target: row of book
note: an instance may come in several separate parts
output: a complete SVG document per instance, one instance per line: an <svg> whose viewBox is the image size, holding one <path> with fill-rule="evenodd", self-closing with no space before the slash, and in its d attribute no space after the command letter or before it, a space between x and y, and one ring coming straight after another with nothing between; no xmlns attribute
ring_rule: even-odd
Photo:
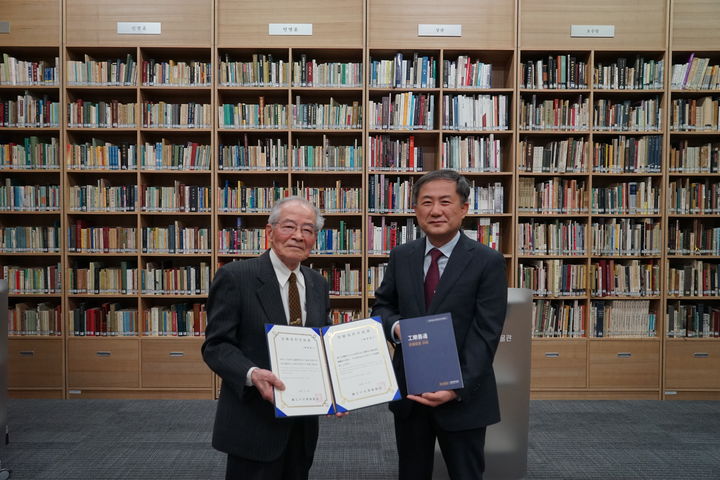
<svg viewBox="0 0 720 480"><path fill-rule="evenodd" d="M416 137L412 135L405 139L401 138L395 138L388 135L371 135L368 139L369 157L368 161L371 170L376 171L388 170L410 172L423 171L424 165L424 148L420 145L416 145Z"/></svg>
<svg viewBox="0 0 720 480"><path fill-rule="evenodd" d="M179 254L211 254L211 238L209 229L207 227L185 226L180 221L176 221L166 227L143 227L141 230L141 238L142 252L152 254L156 253Z"/></svg>
<svg viewBox="0 0 720 480"><path fill-rule="evenodd" d="M211 86L212 70L211 63L206 61L190 60L192 61L159 60L150 59L142 61L140 72L142 85L149 86Z"/></svg>
<svg viewBox="0 0 720 480"><path fill-rule="evenodd" d="M134 227L112 226L94 226L90 225L84 220L80 219L73 222L68 229L66 241L68 251L72 253L138 253L137 238L137 229Z"/></svg>
<svg viewBox="0 0 720 480"><path fill-rule="evenodd" d="M586 224L573 220L556 220L549 222L545 222L533 220L526 222L520 222L517 227L517 247L519 255L585 255L587 251L585 246L586 230Z"/></svg>
<svg viewBox="0 0 720 480"><path fill-rule="evenodd" d="M66 60L66 78L69 85L88 86L132 86L136 85L137 80L137 62L131 54L127 54L124 58L119 58L104 60L97 60L88 54L84 54L82 60Z"/></svg>
<svg viewBox="0 0 720 480"><path fill-rule="evenodd" d="M434 56L419 55L416 51L411 58L406 58L402 52L398 52L392 59L370 59L370 86L376 88L435 88L437 84L437 61Z"/></svg>
<svg viewBox="0 0 720 480"><path fill-rule="evenodd" d="M595 338L616 337L631 338L656 337L657 314L650 310L650 300L613 300L611 301L595 301L591 302L589 323L590 327L588 331L589 336Z"/></svg>
<svg viewBox="0 0 720 480"><path fill-rule="evenodd" d="M584 301L580 300L566 300L554 301L543 299L537 299L532 302L532 336L536 338L576 338L585 336L585 324L587 311L587 307Z"/></svg>
<svg viewBox="0 0 720 480"><path fill-rule="evenodd" d="M251 59L246 61L240 60L231 60L229 54L226 52L220 61L219 78L219 85L224 86L267 87L273 87L288 86L288 81L289 65L287 60L274 58L273 54L269 54L253 53Z"/></svg>
<svg viewBox="0 0 720 480"><path fill-rule="evenodd" d="M61 306L45 302L40 302L36 304L32 304L23 302L19 302L8 308L8 335L27 335L58 336L62 335L62 323Z"/></svg>
<svg viewBox="0 0 720 480"><path fill-rule="evenodd" d="M0 252L11 253L54 253L60 251L60 229L58 225L46 226L10 226L0 225Z"/></svg>
<svg viewBox="0 0 720 480"><path fill-rule="evenodd" d="M673 255L709 255L720 256L720 227L711 225L707 225L706 221L695 218L689 225L678 219L671 220L668 230L668 254Z"/></svg>
<svg viewBox="0 0 720 480"><path fill-rule="evenodd" d="M383 262L376 265L367 265L367 279L368 293L373 296L378 287L379 288L382 283L386 271L388 266L388 262Z"/></svg>
<svg viewBox="0 0 720 480"><path fill-rule="evenodd" d="M368 128L372 130L431 130L435 128L435 95L431 94L406 92L402 93L384 95L380 100L370 99L368 103Z"/></svg>
<svg viewBox="0 0 720 480"><path fill-rule="evenodd" d="M555 259L523 261L518 267L518 276L517 285L521 288L528 288L537 296L586 296L588 266L584 264L571 264Z"/></svg>
<svg viewBox="0 0 720 480"><path fill-rule="evenodd" d="M667 273L668 280L667 293L670 296L717 297L720 293L720 269L718 263L714 263L702 260L692 260L688 262L680 264L671 263Z"/></svg>
<svg viewBox="0 0 720 480"><path fill-rule="evenodd" d="M191 213L202 212L209 213L211 210L211 195L209 186L186 185L176 180L172 186L151 186L143 185L140 189L139 203L141 211L146 212L180 212Z"/></svg>
<svg viewBox="0 0 720 480"><path fill-rule="evenodd" d="M666 322L667 326L667 336L671 338L715 338L720 337L720 308L711 304L701 303L690 304L683 302L677 301L668 303L667 308Z"/></svg>
<svg viewBox="0 0 720 480"><path fill-rule="evenodd" d="M314 265L310 262L309 267L320 273L327 282L329 287L329 291L330 295L339 296L357 296L362 295L362 285L360 279L360 270L353 268L348 262L343 265L322 266Z"/></svg>
<svg viewBox="0 0 720 480"><path fill-rule="evenodd" d="M659 296L661 289L661 281L659 261L654 259L640 260L624 260L604 259L591 262L590 270L589 285L592 296L598 297L621 296L640 297Z"/></svg>
<svg viewBox="0 0 720 480"><path fill-rule="evenodd" d="M60 185L17 185L17 180L6 178L0 184L0 211L59 211L61 202Z"/></svg>
<svg viewBox="0 0 720 480"><path fill-rule="evenodd" d="M581 95L575 101L568 98L538 99L534 93L530 99L522 98L520 108L518 123L523 130L561 130L584 131L589 129L590 110L588 98Z"/></svg>
<svg viewBox="0 0 720 480"><path fill-rule="evenodd" d="M7 142L9 143L0 143L0 168L7 169L37 169L41 170L58 169L60 164L59 149L59 143L57 138L53 137L43 140L36 136L30 136L24 138L21 143Z"/></svg>
<svg viewBox="0 0 720 480"><path fill-rule="evenodd" d="M292 85L298 87L327 87L331 88L344 87L361 87L364 81L362 67L362 63L358 62L319 62L315 59L308 59L305 54L301 54L298 61L292 61Z"/></svg>
<svg viewBox="0 0 720 480"><path fill-rule="evenodd" d="M518 170L527 172L540 173L578 173L587 171L587 142L583 137L575 138L571 137L565 140L553 141L540 143L530 138L524 138L520 144L520 154L518 158Z"/></svg>
<svg viewBox="0 0 720 480"><path fill-rule="evenodd" d="M441 148L440 168L448 168L457 170L461 172L501 172L504 167L503 160L504 156L502 142L493 133L488 136L476 136L470 135L465 137L456 135L444 136Z"/></svg>
<svg viewBox="0 0 720 480"><path fill-rule="evenodd" d="M662 233L659 222L649 219L617 219L613 218L602 222L592 222L589 239L593 256L659 256L661 252ZM518 224L518 252L522 255L573 255L582 256L587 255L585 240L586 224L575 220L558 220L542 221L533 220Z"/></svg>
<svg viewBox="0 0 720 480"><path fill-rule="evenodd" d="M476 95L443 95L442 128L446 130L508 130L510 117L509 100L508 95L495 95L480 94Z"/></svg>
<svg viewBox="0 0 720 480"><path fill-rule="evenodd" d="M662 89L664 81L664 60L646 59L638 54L633 61L624 57L620 57L609 63L601 61L596 62L593 68L593 86L597 89L647 90Z"/></svg>
<svg viewBox="0 0 720 480"><path fill-rule="evenodd" d="M704 180L685 178L670 181L668 186L667 197L668 212L672 214L720 214L720 182L716 182L712 183L710 179L706 178Z"/></svg>
<svg viewBox="0 0 720 480"><path fill-rule="evenodd" d="M212 112L211 105L202 103L192 102L178 104L162 101L143 101L140 106L141 112L142 128L201 128L208 129L212 127Z"/></svg>
<svg viewBox="0 0 720 480"><path fill-rule="evenodd" d="M689 131L699 131L716 132L720 130L720 124L718 120L720 113L720 98L709 96L705 96L697 98L677 98L672 100L670 104L670 112L669 129L676 132Z"/></svg>
<svg viewBox="0 0 720 480"><path fill-rule="evenodd" d="M222 228L218 233L218 252L223 255L234 254L260 254L266 251L271 245L265 228L245 228L238 226L233 228L228 227ZM349 228L346 222L341 220L337 228L326 228L319 231L311 253L316 254L336 254L359 255L362 251L362 237L360 228Z"/></svg>
<svg viewBox="0 0 720 480"><path fill-rule="evenodd" d="M555 177L539 181L531 177L519 177L517 210L522 213L551 213L576 214L588 212L588 203L586 185L585 181L581 180Z"/></svg>
<svg viewBox="0 0 720 480"><path fill-rule="evenodd" d="M545 58L533 60L526 60L521 63L521 88L532 89L588 89L587 83L588 67L587 62L572 55L549 55Z"/></svg>
<svg viewBox="0 0 720 480"><path fill-rule="evenodd" d="M60 102L50 98L47 94L40 96L27 91L23 94L19 94L13 99L0 99L0 127L39 128L58 128L60 123L61 113Z"/></svg>
<svg viewBox="0 0 720 480"><path fill-rule="evenodd" d="M459 55L456 60L443 59L442 80L442 84L444 88L468 88L489 89L493 87L493 75L492 64L482 62L477 59L473 59L466 55Z"/></svg>
<svg viewBox="0 0 720 480"><path fill-rule="evenodd" d="M88 306L82 302L74 308L69 309L69 318L71 331L73 336L137 336L138 314L137 309L124 307L120 304L107 302L97 306Z"/></svg>
<svg viewBox="0 0 720 480"><path fill-rule="evenodd" d="M68 270L69 293L74 295L79 294L102 294L135 295L139 291L145 295L199 295L208 293L210 281L210 268L208 262L201 262L197 265L177 266L167 266L159 265L154 262L148 262L143 269L139 269L130 262L121 260L118 265L106 266L103 262L95 261L88 262L87 267L81 266L71 266Z"/></svg>
<svg viewBox="0 0 720 480"><path fill-rule="evenodd" d="M245 185L241 180L233 184L228 179L218 193L218 209L222 212L269 212L276 201L281 198L291 195L298 195L306 198L324 212L335 213L362 213L362 189L355 187L344 187L340 181L336 181L336 187L310 187L305 185L304 181L299 181L292 187L287 187L276 185L269 187L253 187Z"/></svg>
<svg viewBox="0 0 720 480"><path fill-rule="evenodd" d="M590 193L590 210L592 214L660 214L660 187L649 177L644 180L613 183L607 186L593 187Z"/></svg>
<svg viewBox="0 0 720 480"><path fill-rule="evenodd" d="M595 142L593 147L592 162L592 172L609 173L660 173L662 165L662 151L663 137L655 135L645 136L637 138L622 135L607 142Z"/></svg>
<svg viewBox="0 0 720 480"><path fill-rule="evenodd" d="M54 60L43 59L33 60L25 60L19 59L7 53L3 53L0 63L0 85L56 86L59 84L58 67L60 63L59 58L55 56Z"/></svg>
<svg viewBox="0 0 720 480"><path fill-rule="evenodd" d="M720 173L720 143L712 143L708 142L700 145L693 145L689 140L684 140L672 146L668 160L668 171L680 173Z"/></svg>
<svg viewBox="0 0 720 480"><path fill-rule="evenodd" d="M123 103L119 100L115 99L108 101L86 101L82 99L78 99L67 104L67 127L72 128L135 128L137 124L137 104L133 102Z"/></svg>
<svg viewBox="0 0 720 480"><path fill-rule="evenodd" d="M618 101L600 98L595 101L593 111L593 129L600 131L660 131L662 127L662 121L663 111L660 97L656 96L655 98L636 100L626 100Z"/></svg>
<svg viewBox="0 0 720 480"><path fill-rule="evenodd" d="M26 266L2 265L2 278L6 280L8 284L8 290L10 294L54 294L61 293L63 288L61 263L42 266L30 267Z"/></svg>
<svg viewBox="0 0 720 480"><path fill-rule="evenodd" d="M154 306L148 309L143 310L142 315L142 323L141 327L144 336L203 336L207 325L207 312L205 304L199 303L188 304L184 303L176 303L169 306Z"/></svg>
<svg viewBox="0 0 720 480"><path fill-rule="evenodd" d="M702 90L716 89L720 88L720 65L710 65L711 59L706 57L699 57L693 52L686 63L677 63L673 65L671 80L671 89Z"/></svg>
<svg viewBox="0 0 720 480"><path fill-rule="evenodd" d="M348 104L340 103L330 96L329 103L303 102L300 96L296 96L296 102L292 105L291 114L293 128L306 129L362 129L363 116L362 105L358 100Z"/></svg>

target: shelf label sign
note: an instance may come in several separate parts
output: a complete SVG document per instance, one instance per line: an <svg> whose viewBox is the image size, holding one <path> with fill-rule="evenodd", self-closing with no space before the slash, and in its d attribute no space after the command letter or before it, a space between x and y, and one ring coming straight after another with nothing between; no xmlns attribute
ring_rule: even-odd
<svg viewBox="0 0 720 480"><path fill-rule="evenodd" d="M428 36L451 37L462 37L462 24L418 24L418 36Z"/></svg>
<svg viewBox="0 0 720 480"><path fill-rule="evenodd" d="M615 25L571 25L571 31L570 33L571 37L582 37L605 38L611 38L615 37Z"/></svg>
<svg viewBox="0 0 720 480"><path fill-rule="evenodd" d="M117 22L117 33L120 34L147 35L157 35L161 34L161 22Z"/></svg>
<svg viewBox="0 0 720 480"><path fill-rule="evenodd" d="M278 35L301 36L312 36L313 24L287 23L269 23L269 35Z"/></svg>
<svg viewBox="0 0 720 480"><path fill-rule="evenodd" d="M0 34L9 34L10 32L10 22L8 21L0 21Z"/></svg>

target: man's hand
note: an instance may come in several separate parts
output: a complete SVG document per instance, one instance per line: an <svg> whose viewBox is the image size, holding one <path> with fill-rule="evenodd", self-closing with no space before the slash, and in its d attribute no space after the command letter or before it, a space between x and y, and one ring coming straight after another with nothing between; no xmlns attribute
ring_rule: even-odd
<svg viewBox="0 0 720 480"><path fill-rule="evenodd" d="M395 327L394 329L394 333L395 337L398 341L401 341L401 336L400 323L398 322Z"/></svg>
<svg viewBox="0 0 720 480"><path fill-rule="evenodd" d="M458 394L453 390L442 390L437 392L424 393L421 395L407 395L408 400L409 399L430 407L435 407L456 399Z"/></svg>
<svg viewBox="0 0 720 480"><path fill-rule="evenodd" d="M251 375L251 380L253 384L258 390L261 395L261 397L269 402L273 403L274 401L273 386L283 391L285 387L284 383L274 374L270 371L265 369L256 368Z"/></svg>

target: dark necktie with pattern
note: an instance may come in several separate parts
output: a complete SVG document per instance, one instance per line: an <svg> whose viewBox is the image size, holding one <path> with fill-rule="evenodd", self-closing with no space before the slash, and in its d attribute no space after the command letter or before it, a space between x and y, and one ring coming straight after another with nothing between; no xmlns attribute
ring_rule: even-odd
<svg viewBox="0 0 720 480"><path fill-rule="evenodd" d="M289 325L298 326L302 326L302 314L299 293L297 285L296 273L292 272L289 278L288 304L289 310Z"/></svg>
<svg viewBox="0 0 720 480"><path fill-rule="evenodd" d="M443 254L439 249L433 248L430 252L431 258L431 262L425 278L424 288L426 309L428 309L431 303L434 294L440 279L438 260Z"/></svg>

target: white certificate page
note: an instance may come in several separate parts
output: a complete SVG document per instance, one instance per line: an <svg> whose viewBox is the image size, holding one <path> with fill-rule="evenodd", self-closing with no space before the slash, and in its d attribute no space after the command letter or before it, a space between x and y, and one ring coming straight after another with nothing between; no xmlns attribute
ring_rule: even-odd
<svg viewBox="0 0 720 480"><path fill-rule="evenodd" d="M350 410L387 402L399 398L397 383L381 323L373 319L365 319L332 326L325 329L324 340L335 398L336 407L338 411Z"/></svg>
<svg viewBox="0 0 720 480"><path fill-rule="evenodd" d="M272 372L285 383L285 391L275 390L276 416L318 415L332 413L333 404L331 387L326 363L322 337L319 331L311 328L282 325L273 325L267 334Z"/></svg>

